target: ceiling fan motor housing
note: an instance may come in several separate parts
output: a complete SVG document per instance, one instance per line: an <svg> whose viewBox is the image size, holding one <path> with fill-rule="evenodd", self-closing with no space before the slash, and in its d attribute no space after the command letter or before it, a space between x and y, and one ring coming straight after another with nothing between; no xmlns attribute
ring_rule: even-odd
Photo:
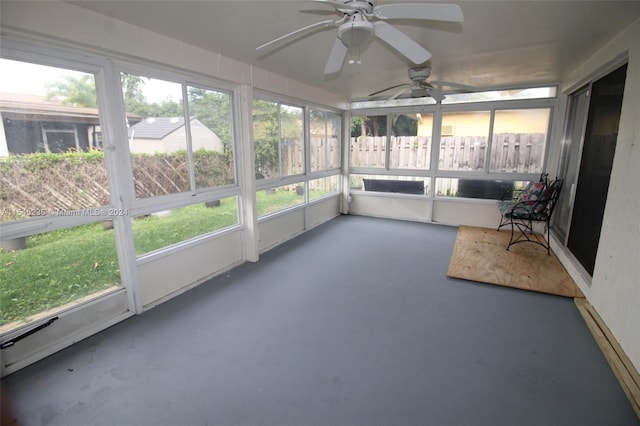
<svg viewBox="0 0 640 426"><path fill-rule="evenodd" d="M409 78L413 81L423 81L427 79L430 75L431 71L431 67L418 67L414 68L410 68L408 71Z"/></svg>
<svg viewBox="0 0 640 426"><path fill-rule="evenodd" d="M412 87L410 90L410 95L413 99L414 98L424 97L428 95L428 89L423 87L418 86L416 87Z"/></svg>

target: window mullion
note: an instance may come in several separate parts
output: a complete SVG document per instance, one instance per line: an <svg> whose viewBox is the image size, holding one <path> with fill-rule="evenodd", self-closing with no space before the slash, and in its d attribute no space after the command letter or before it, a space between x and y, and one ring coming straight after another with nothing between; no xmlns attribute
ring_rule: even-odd
<svg viewBox="0 0 640 426"><path fill-rule="evenodd" d="M436 174L438 173L438 169L440 152L442 120L443 116L442 106L439 104L434 113L433 119L431 160L430 165L431 186L430 188L432 197L435 196L435 192Z"/></svg>
<svg viewBox="0 0 640 426"><path fill-rule="evenodd" d="M391 143L390 138L392 125L391 120L391 114L387 114L386 117L386 140L385 144L386 148L385 155L385 170L390 170L390 159Z"/></svg>
<svg viewBox="0 0 640 426"><path fill-rule="evenodd" d="M491 164L491 158L493 147L493 132L495 120L495 113L496 109L492 107L490 118L489 131L487 143L487 153L485 157L484 168L484 173L489 175Z"/></svg>
<svg viewBox="0 0 640 426"><path fill-rule="evenodd" d="M196 188L195 167L194 158L192 146L192 140L191 123L189 107L187 86L184 84L182 84L183 111L183 115L185 124L185 131L187 154L189 169L190 188L192 192L196 192Z"/></svg>
<svg viewBox="0 0 640 426"><path fill-rule="evenodd" d="M278 144L278 178L281 180L283 175L282 170L283 165L282 162L282 108L282 104L278 101L277 120L278 126L277 130Z"/></svg>

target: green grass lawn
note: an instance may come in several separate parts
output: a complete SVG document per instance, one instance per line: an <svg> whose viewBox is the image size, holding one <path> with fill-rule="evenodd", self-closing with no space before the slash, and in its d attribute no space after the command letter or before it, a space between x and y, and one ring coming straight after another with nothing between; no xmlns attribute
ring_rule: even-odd
<svg viewBox="0 0 640 426"><path fill-rule="evenodd" d="M33 315L65 304L108 288L121 285L119 266L117 257L114 230L105 230L100 222L36 235L28 237L26 249L12 252L0 251L0 326L16 321L24 320ZM152 215L133 219L132 223L135 249L138 256L201 235L231 226L238 223L237 205L235 196L221 201L220 207L206 207L203 203L175 209L165 216ZM272 195L259 190L256 195L259 216L303 203L304 197L292 191L277 190Z"/></svg>
<svg viewBox="0 0 640 426"><path fill-rule="evenodd" d="M29 316L64 304L115 285L120 285L120 277L113 230L104 231L101 222L27 237L27 249L10 252L0 252L0 312L0 325L23 319Z"/></svg>
<svg viewBox="0 0 640 426"><path fill-rule="evenodd" d="M304 195L297 195L295 191L288 191L277 189L273 193L266 191L258 191L256 194L256 204L258 217L300 204L304 203Z"/></svg>
<svg viewBox="0 0 640 426"><path fill-rule="evenodd" d="M228 227L238 223L237 205L235 197L221 200L220 207L207 207L202 203L175 209L166 215L154 215L133 219L133 231L136 254L140 255L214 231Z"/></svg>

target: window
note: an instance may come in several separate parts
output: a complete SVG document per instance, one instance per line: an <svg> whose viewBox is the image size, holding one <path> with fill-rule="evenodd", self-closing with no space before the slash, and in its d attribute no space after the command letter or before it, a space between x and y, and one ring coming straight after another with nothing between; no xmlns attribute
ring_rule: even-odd
<svg viewBox="0 0 640 426"><path fill-rule="evenodd" d="M304 113L302 108L288 105L280 105L280 145L281 159L280 176L287 176L296 175L304 173L304 150L303 121Z"/></svg>
<svg viewBox="0 0 640 426"><path fill-rule="evenodd" d="M205 203L200 203L157 212L143 216L135 217L132 224L135 249L138 256L203 235L239 224L237 197L229 197L224 199Z"/></svg>
<svg viewBox="0 0 640 426"><path fill-rule="evenodd" d="M292 184L260 190L256 192L256 202L258 217L260 217L282 210L299 205L304 204L304 186L301 184Z"/></svg>
<svg viewBox="0 0 640 426"><path fill-rule="evenodd" d="M190 121L191 147L193 152L195 181L196 189L201 189L231 184L235 183L233 147L232 110L231 94L204 88L187 86Z"/></svg>
<svg viewBox="0 0 640 426"><path fill-rule="evenodd" d="M518 89L465 93L457 93L447 94L442 104L448 104L497 101L534 99L555 98L557 95L557 87L552 86L550 87L539 87Z"/></svg>
<svg viewBox="0 0 640 426"><path fill-rule="evenodd" d="M132 74L121 73L121 78L125 108L127 113L129 146L137 199L189 191L191 187L183 102L181 84Z"/></svg>
<svg viewBox="0 0 640 426"><path fill-rule="evenodd" d="M2 241L3 248L0 252L0 261L3 266L0 270L0 331L7 330L33 320L39 319L84 300L121 287L120 271L116 249L114 230L98 221L97 223L79 226Z"/></svg>
<svg viewBox="0 0 640 426"><path fill-rule="evenodd" d="M191 191L235 183L232 141L231 98L228 93L122 72L121 77L123 94L128 123L128 141L135 184L136 198L145 198ZM184 90L187 94L186 104L183 99ZM188 119L185 113L185 104L189 112Z"/></svg>
<svg viewBox="0 0 640 426"><path fill-rule="evenodd" d="M472 111L470 112L452 112L444 113L442 117L442 128L446 131L440 137L439 170L472 171L483 171L485 166L491 117L490 111Z"/></svg>
<svg viewBox="0 0 640 426"><path fill-rule="evenodd" d="M75 151L87 150L89 146L81 146L79 140L77 128L75 124L69 123L42 122L42 134L45 152L60 153ZM88 143L89 139L86 140Z"/></svg>
<svg viewBox="0 0 640 426"><path fill-rule="evenodd" d="M266 179L284 177L304 174L304 111L302 107L294 106L266 100L254 99L253 106L253 126L255 154L255 171L257 179Z"/></svg>
<svg viewBox="0 0 640 426"><path fill-rule="evenodd" d="M492 139L492 148L490 172L541 173L544 160L544 156L550 117L550 108L536 109L496 110L495 115Z"/></svg>
<svg viewBox="0 0 640 426"><path fill-rule="evenodd" d="M340 192L339 183L340 179L339 175L334 175L327 177L311 180L308 182L309 190L309 200L317 199L333 194Z"/></svg>
<svg viewBox="0 0 640 426"><path fill-rule="evenodd" d="M380 108L399 107L430 105L434 105L437 103L432 97L421 97L419 98L390 99L378 100L367 100L355 101L351 103L351 110Z"/></svg>
<svg viewBox="0 0 640 426"><path fill-rule="evenodd" d="M111 196L104 153L92 144L93 134L101 129L94 74L70 69L38 65L21 61L0 59L0 81L10 86L11 93L3 92L0 101L3 130L0 139L0 174L1 178L0 217L1 226L0 239L0 332L11 329L121 287L120 267L116 249L114 230L110 226L112 216L128 214L126 210L111 208Z"/></svg>
<svg viewBox="0 0 640 426"><path fill-rule="evenodd" d="M500 200L511 200L517 198L518 194L526 185L528 181L520 181L488 179L466 178L436 178L435 195L442 197L451 197L470 198Z"/></svg>
<svg viewBox="0 0 640 426"><path fill-rule="evenodd" d="M111 204L109 188L103 151L91 149L89 141L93 133L100 125L93 74L9 60L0 59L0 79L11 82L14 93L3 93L1 114L4 138L0 140L0 174L3 179L0 206L2 210L1 222L53 215L65 211L94 208Z"/></svg>
<svg viewBox="0 0 640 426"><path fill-rule="evenodd" d="M326 170L340 167L341 149L341 117L337 114L314 109L310 109L310 148L311 172Z"/></svg>
<svg viewBox="0 0 640 426"><path fill-rule="evenodd" d="M350 174L350 190L362 190L370 192L381 192L420 195L429 194L430 178L418 176L404 176L382 175L356 174Z"/></svg>
<svg viewBox="0 0 640 426"><path fill-rule="evenodd" d="M352 115L350 149L350 186L352 190L417 193L419 184L392 182L396 180L423 180L427 196L497 199L507 197L530 179L536 179L543 171L553 103L550 99L557 96L556 86L524 89L447 95L451 100L442 104L488 101L475 107L471 105L443 105L437 109L421 108L394 108L390 114L376 114L363 111L363 115ZM440 135L433 135L434 129L440 129ZM434 192L428 190L433 182Z"/></svg>
<svg viewBox="0 0 640 426"><path fill-rule="evenodd" d="M389 152L389 168L394 169L429 169L430 165L433 122L433 114L428 114L395 114L390 116L391 124L391 132Z"/></svg>
<svg viewBox="0 0 640 426"><path fill-rule="evenodd" d="M377 115L375 116L353 116L351 120L350 166L353 168L363 167L374 168L384 168L386 163L387 141L387 115Z"/></svg>
<svg viewBox="0 0 640 426"><path fill-rule="evenodd" d="M430 168L433 124L433 113L401 113L386 115L364 116L353 116L351 124L351 141L350 164L352 168L371 168L427 170ZM389 130L391 135L386 138Z"/></svg>

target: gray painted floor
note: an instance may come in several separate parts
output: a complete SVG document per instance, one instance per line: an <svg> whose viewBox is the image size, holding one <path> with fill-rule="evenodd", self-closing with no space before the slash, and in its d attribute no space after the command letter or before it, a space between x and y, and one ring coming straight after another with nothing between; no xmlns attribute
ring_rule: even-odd
<svg viewBox="0 0 640 426"><path fill-rule="evenodd" d="M260 262L239 267L137 317L128 320L3 379L2 387L13 400L14 410L24 425L473 425L640 425L629 403L571 299L451 279L445 276L457 228L370 218L342 216L262 255Z"/></svg>

